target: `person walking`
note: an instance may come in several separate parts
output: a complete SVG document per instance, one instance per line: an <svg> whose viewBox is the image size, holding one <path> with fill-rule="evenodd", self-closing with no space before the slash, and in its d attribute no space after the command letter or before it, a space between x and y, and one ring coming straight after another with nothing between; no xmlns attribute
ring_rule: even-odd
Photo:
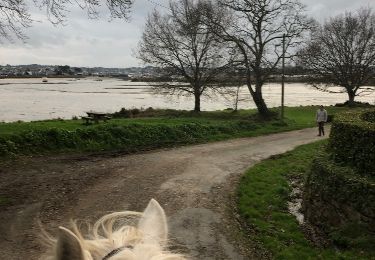
<svg viewBox="0 0 375 260"><path fill-rule="evenodd" d="M317 111L316 114L316 121L318 125L319 134L317 135L320 136L325 135L324 128L324 123L327 122L327 112L322 105L321 105Z"/></svg>

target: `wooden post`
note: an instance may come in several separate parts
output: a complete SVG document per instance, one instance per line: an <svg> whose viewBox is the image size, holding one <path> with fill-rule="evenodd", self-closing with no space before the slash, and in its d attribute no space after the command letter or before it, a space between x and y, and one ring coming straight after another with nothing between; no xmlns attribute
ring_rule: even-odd
<svg viewBox="0 0 375 260"><path fill-rule="evenodd" d="M282 71L281 86L282 84L281 93L281 120L284 120L284 96L285 92L284 91L285 73L285 39L286 35L284 34L283 33L282 46L283 50L282 55Z"/></svg>

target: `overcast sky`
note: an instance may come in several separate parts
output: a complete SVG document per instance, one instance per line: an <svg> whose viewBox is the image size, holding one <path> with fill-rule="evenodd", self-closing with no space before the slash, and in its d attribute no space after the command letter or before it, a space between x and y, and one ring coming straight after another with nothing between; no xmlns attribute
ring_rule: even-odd
<svg viewBox="0 0 375 260"><path fill-rule="evenodd" d="M168 0L135 0L131 16L130 22L120 21L114 21L108 22L108 17L103 11L99 20L93 20L87 19L84 12L75 7L70 14L65 26L52 26L46 19L42 12L34 8L32 11L33 18L42 21L33 24L26 32L29 38L26 43L19 42L13 43L2 43L0 46L0 65L10 64L14 65L23 64L42 64L80 66L93 67L97 66L108 67L121 67L144 66L141 62L134 57L134 53L141 35L146 20L147 14L155 8L160 9L164 8L157 5L168 6ZM322 22L329 17L348 11L352 11L356 10L362 6L371 6L375 11L375 0L301 0L307 6L308 14Z"/></svg>

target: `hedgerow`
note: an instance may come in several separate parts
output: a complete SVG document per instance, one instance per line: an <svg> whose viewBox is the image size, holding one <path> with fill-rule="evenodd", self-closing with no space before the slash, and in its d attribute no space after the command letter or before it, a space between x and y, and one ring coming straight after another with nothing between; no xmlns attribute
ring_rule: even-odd
<svg viewBox="0 0 375 260"><path fill-rule="evenodd" d="M329 144L329 150L332 154L335 161L350 166L355 167L360 173L375 176L375 124L374 120L375 110L370 110L372 111L351 112L340 114L336 117L332 126Z"/></svg>
<svg viewBox="0 0 375 260"><path fill-rule="evenodd" d="M58 128L34 130L26 131L4 137L0 137L0 156L7 156L21 154L30 154L54 151L81 150L86 151L110 150L117 149L130 152L142 149L163 147L178 144L187 144L205 141L216 136L225 135L231 135L243 131L249 131L258 128L256 124L246 121L240 121L229 123L206 124L196 123L187 123L172 125L167 125L163 124L157 125L137 124L121 125L111 124L85 128L79 128L75 130L69 130Z"/></svg>
<svg viewBox="0 0 375 260"><path fill-rule="evenodd" d="M332 125L328 148L324 151L320 151L320 155L315 158L306 179L303 198L303 212L307 221L325 232L330 239L337 246L345 248L352 248L373 252L373 246L375 239L373 235L375 220L375 128L375 110L358 110L337 115Z"/></svg>
<svg viewBox="0 0 375 260"><path fill-rule="evenodd" d="M321 154L315 158L306 179L303 204L305 218L311 223L322 228L337 246L361 249L375 251L372 246L375 242L375 237L373 236L375 220L375 178L370 176L362 176L356 172L356 169L340 165L331 160L329 154L321 150Z"/></svg>

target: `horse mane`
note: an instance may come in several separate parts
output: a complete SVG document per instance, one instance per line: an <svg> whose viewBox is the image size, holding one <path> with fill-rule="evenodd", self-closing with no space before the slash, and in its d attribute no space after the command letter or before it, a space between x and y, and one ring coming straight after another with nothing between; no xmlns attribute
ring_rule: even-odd
<svg viewBox="0 0 375 260"><path fill-rule="evenodd" d="M164 211L156 200L152 199L145 210L141 212L128 211L111 213L100 218L89 230L85 237L80 230L76 222L72 222L70 230L59 226L58 238L53 238L45 233L45 240L49 250L43 259L48 260L135 260L140 259L144 260L148 259L157 260L182 260L186 259L183 255L172 253L166 250L168 241L168 228Z"/></svg>

